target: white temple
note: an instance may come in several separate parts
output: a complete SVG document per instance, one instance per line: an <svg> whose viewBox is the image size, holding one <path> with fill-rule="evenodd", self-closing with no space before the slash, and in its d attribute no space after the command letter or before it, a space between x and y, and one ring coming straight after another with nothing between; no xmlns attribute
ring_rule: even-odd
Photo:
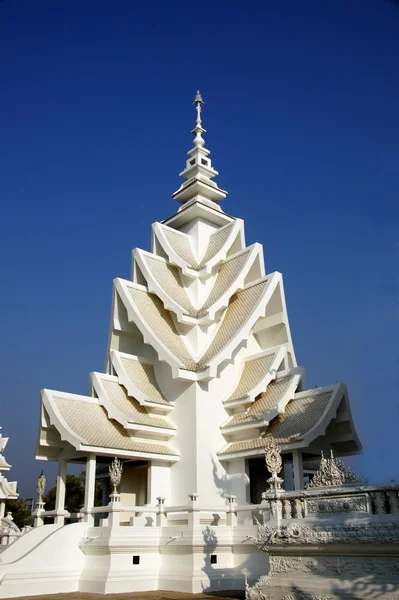
<svg viewBox="0 0 399 600"><path fill-rule="evenodd" d="M11 465L6 460L4 455L4 451L7 444L9 438L4 438L0 431L0 520L4 518L5 514L5 507L7 500L14 500L18 498L17 487L17 481L9 482L3 473L11 469ZM1 526L1 520L0 523Z"/></svg>
<svg viewBox="0 0 399 600"><path fill-rule="evenodd" d="M77 590L104 593L159 589L192 592L215 589L243 589L245 577L254 581L264 573L265 556L251 543L257 518L266 510L261 497L268 475L264 460L265 438L273 437L282 452L285 490L302 490L308 477L318 469L321 453L343 456L359 453L361 447L353 424L346 387L341 383L307 390L304 368L297 363L290 331L281 272L266 273L261 243L246 246L243 221L224 212L219 204L228 195L213 180L217 175L204 142L201 116L202 96L197 92L194 143L181 176L184 181L172 197L181 204L176 214L152 225L152 251L132 250L132 280L115 279L105 371L92 373L88 396L46 389L42 391L40 429L36 459L58 462L56 510L48 513L41 503L36 512L36 526L51 516L55 523L36 528L10 547L11 557L20 567L0 565L0 597ZM85 500L81 512L72 516L64 502L67 463L86 464ZM119 489L102 507L94 507L95 477L107 478L109 464L117 456L124 467ZM43 560L40 577L32 566ZM79 522L65 525L65 518ZM24 542L25 555L17 548Z"/></svg>

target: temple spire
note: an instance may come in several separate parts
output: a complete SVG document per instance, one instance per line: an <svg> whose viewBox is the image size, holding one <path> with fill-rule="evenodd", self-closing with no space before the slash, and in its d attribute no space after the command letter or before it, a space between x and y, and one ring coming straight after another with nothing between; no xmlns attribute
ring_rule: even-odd
<svg viewBox="0 0 399 600"><path fill-rule="evenodd" d="M179 175L186 180L176 192L171 196L175 199L183 204L198 201L211 206L220 210L216 203L225 198L227 194L227 192L219 188L216 183L211 180L219 174L216 170L212 168L211 161L209 157L210 151L205 148L205 141L202 136L206 131L202 125L202 106L204 102L200 91L198 90L194 99L196 114L196 124L192 132L194 136L193 144L193 148L188 152L189 158L186 163L186 167Z"/></svg>
<svg viewBox="0 0 399 600"><path fill-rule="evenodd" d="M194 101L195 106L196 104L196 111L197 115L196 122L196 126L192 132L195 133L194 147L200 147L204 146L205 142L201 134L206 132L202 127L201 113L202 109L203 100L201 94L198 89Z"/></svg>

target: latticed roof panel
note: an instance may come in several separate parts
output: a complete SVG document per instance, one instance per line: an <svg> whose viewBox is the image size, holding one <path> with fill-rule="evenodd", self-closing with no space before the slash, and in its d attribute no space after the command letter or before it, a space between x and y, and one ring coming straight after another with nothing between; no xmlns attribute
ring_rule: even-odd
<svg viewBox="0 0 399 600"><path fill-rule="evenodd" d="M97 447L112 448L135 452L140 452L160 454L174 454L172 449L168 444L153 443L141 440L133 437L116 421L109 419L105 409L96 402L80 400L59 396L53 398L54 404L62 419L67 426L80 441L84 445Z"/></svg>

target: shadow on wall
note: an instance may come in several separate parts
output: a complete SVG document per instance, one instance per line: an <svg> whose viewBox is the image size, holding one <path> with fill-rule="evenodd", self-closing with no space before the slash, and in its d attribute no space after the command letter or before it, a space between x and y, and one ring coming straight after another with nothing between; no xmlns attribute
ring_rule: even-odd
<svg viewBox="0 0 399 600"><path fill-rule="evenodd" d="M219 475L218 470L218 466L215 460L212 455L212 470L214 481L218 490L218 492L221 498L227 498L229 495L229 483L228 474L224 471L223 475Z"/></svg>
<svg viewBox="0 0 399 600"><path fill-rule="evenodd" d="M271 567L276 576L274 587L272 575L270 581L271 593L267 589L267 585L263 586L264 600L274 600L273 590L277 590L277 581L283 584L284 578L291 582L297 578L298 583L293 584L281 594L290 600L364 600L376 600L380 599L399 600L399 557L395 550L395 537L399 529L396 519L394 523L385 521L391 542L376 538L374 542L360 543L369 554L359 553L357 544L353 544L353 551L348 540L332 545L330 552L324 544L313 544L311 549L306 543L306 555L303 551L304 546L298 544L298 553L293 552L293 546L287 555L280 544L278 549L269 544L269 554ZM326 581L326 587L317 592L304 589L300 580L304 574L316 576L319 583L323 577ZM356 522L349 516L338 524L349 533ZM260 600L259 590L249 590L248 599ZM323 529L323 516L316 526ZM327 522L324 526L327 530L334 527ZM339 547L346 552L339 555ZM392 551L387 552L387 544L391 547ZM366 529L369 523L364 523ZM311 580L308 585L311 589Z"/></svg>
<svg viewBox="0 0 399 600"><path fill-rule="evenodd" d="M297 547L302 567L298 571L298 564L294 564L290 556L273 555L279 560L274 572L284 576L289 580L313 571L319 580L326 578L326 588L318 593L303 589L298 583L284 589L276 598L283 596L290 600L315 600L321 598L328 600L376 600L380 599L399 600L399 561L393 554L389 557L380 554L374 545L370 550L375 552L375 556L354 554L341 555L322 553L315 547L314 556L302 555L301 546ZM204 562L202 570L209 580L208 586L202 585L204 593L216 593L234 588L239 596L245 594L236 588L244 588L246 579L251 587L256 583L258 573L254 576L254 561L249 557L236 567L217 567L217 559L224 553L218 552L218 537L215 529L208 526L202 530L204 544L203 548ZM260 590L248 590L248 600L274 600L273 592L273 583L271 579L271 592L262 586L261 595L259 595ZM264 576L269 575L269 552L262 552L264 559ZM344 522L349 526L350 518ZM345 543L346 553L349 543Z"/></svg>
<svg viewBox="0 0 399 600"><path fill-rule="evenodd" d="M215 529L206 525L202 532L204 543L203 549L204 557L204 565L201 569L206 575L210 582L208 586L202 585L202 589L203 593L216 593L225 592L229 597L233 594L230 590L234 590L234 597L240 598L244 598L245 594L244 590L246 578L253 585L256 581L257 576L252 575L253 565L250 565L248 559L236 567L219 567L213 561L213 556L220 557L217 553L218 539ZM267 557L265 554L265 572L268 571L268 564ZM235 587L232 587L233 580L237 581Z"/></svg>
<svg viewBox="0 0 399 600"><path fill-rule="evenodd" d="M344 588L339 586L334 586L319 597L313 594L305 591L298 586L292 586L290 589L292 596L285 596L290 600L316 600L321 599L330 600L377 600L380 598L389 598L389 600L399 600L399 596L390 596L399 592L399 586L396 584L384 584L376 583L371 576L371 580L367 584L354 582L352 586ZM273 600L273 595L272 593L269 600ZM269 599L266 593L265 600ZM255 600L259 600L258 595Z"/></svg>

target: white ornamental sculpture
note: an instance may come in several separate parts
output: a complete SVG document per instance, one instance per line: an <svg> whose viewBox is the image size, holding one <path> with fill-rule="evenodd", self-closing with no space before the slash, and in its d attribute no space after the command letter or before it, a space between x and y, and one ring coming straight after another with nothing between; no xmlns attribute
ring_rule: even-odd
<svg viewBox="0 0 399 600"><path fill-rule="evenodd" d="M266 481L269 485L270 490L281 490L281 488L283 481L278 475L282 469L282 460L281 453L279 447L276 442L272 436L266 436L265 439L265 461L267 469L271 473L271 477Z"/></svg>
<svg viewBox="0 0 399 600"><path fill-rule="evenodd" d="M43 502L43 496L45 491L46 485L46 478L43 472L43 470L37 480L37 488L38 500L38 504L42 504Z"/></svg>
<svg viewBox="0 0 399 600"><path fill-rule="evenodd" d="M320 468L311 481L306 487L309 488L346 485L351 484L358 484L362 482L351 469L345 466L341 460L335 458L332 449L329 460L325 458L323 452L321 454Z"/></svg>
<svg viewBox="0 0 399 600"><path fill-rule="evenodd" d="M118 495L117 487L121 483L122 471L123 469L122 464L116 456L110 465L109 470L110 480L113 486L112 496Z"/></svg>

